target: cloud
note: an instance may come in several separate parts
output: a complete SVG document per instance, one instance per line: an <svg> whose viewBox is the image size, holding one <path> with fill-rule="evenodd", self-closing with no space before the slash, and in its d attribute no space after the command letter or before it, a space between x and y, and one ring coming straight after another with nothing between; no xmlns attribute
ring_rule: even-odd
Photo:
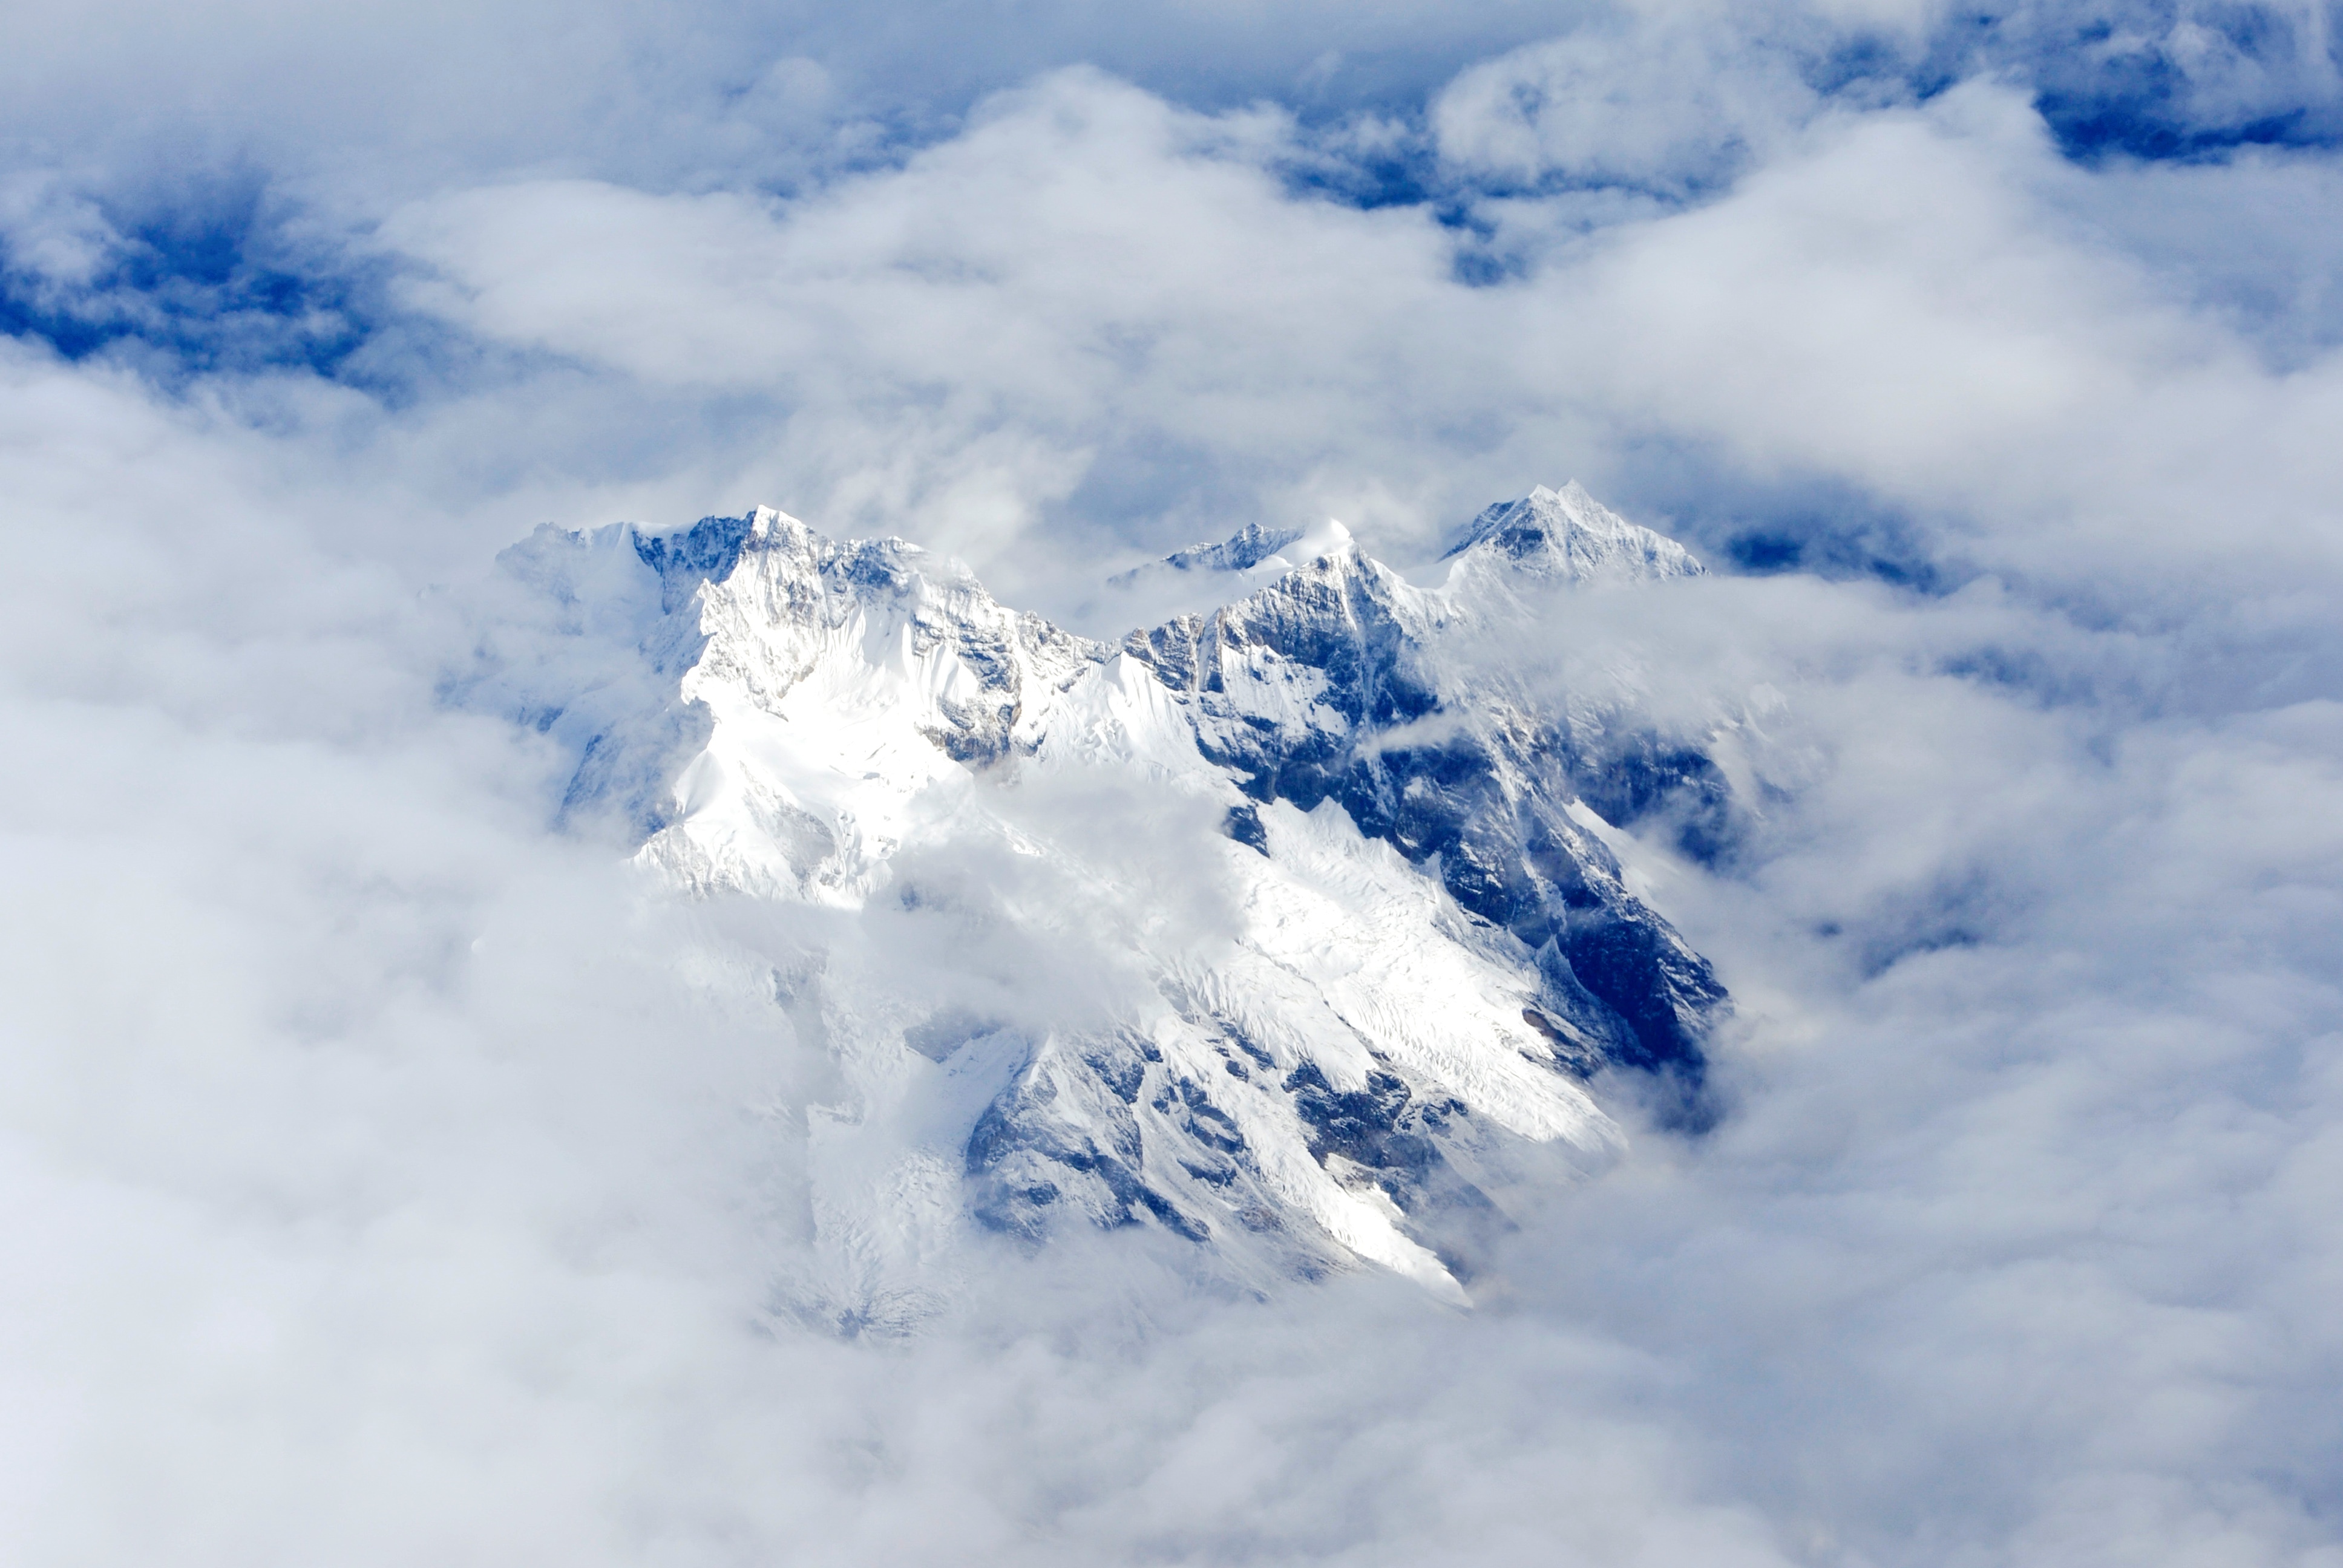
<svg viewBox="0 0 2343 1568"><path fill-rule="evenodd" d="M1796 57L1769 40L1737 35L1722 18L1688 15L1635 16L1625 28L1589 28L1518 49L1462 73L1436 99L1431 116L1441 158L1465 176L1523 187L1623 185L1672 196L1720 183L1816 112L1820 96L1801 78Z"/></svg>
<svg viewBox="0 0 2343 1568"><path fill-rule="evenodd" d="M1917 107L1822 116L1716 200L1567 238L1501 216L1497 243L1519 256L1520 276L1483 288L1459 284L1456 240L1417 207L1369 211L1289 196L1275 175L1297 132L1274 116L1196 116L1093 75L1071 74L989 104L965 137L798 202L648 195L593 182L495 187L403 208L384 242L434 271L405 297L469 335L623 373L653 399L767 399L776 439L758 465L803 510L847 528L908 528L1061 613L1081 614L1077 582L1040 579L1044 558L1020 539L1087 537L1084 552L1174 546L1248 522L1337 513L1387 553L1416 558L1488 496L1524 488L1561 460L1628 497L1645 485L1702 512L1678 523L1715 549L1734 536L1725 495L1686 495L1664 466L1631 455L1654 440L1717 453L1743 484L1821 475L1937 528L1946 557L2086 595L2107 570L2255 570L2269 552L2328 549L2302 516L2335 502L2319 452L2336 390L2331 356L2275 370L2202 297L2187 264L2073 217L2112 198L2055 152L2039 121L2014 94L1978 84ZM2183 173L2118 176L2151 206ZM2233 507L2247 486L2296 498L2274 513Z"/></svg>
<svg viewBox="0 0 2343 1568"><path fill-rule="evenodd" d="M1883 37L1895 71L1944 45L1926 15L1739 35L1615 19L1554 43L1389 9L1360 25L1433 63L1386 74L1387 151L1437 145L1471 177L1370 210L1295 176L1334 146L1313 100L1252 107L1253 86L1325 55L1322 15L1085 25L939 34L971 59L904 88L933 112L889 121L858 68L926 55L885 37L499 12L448 21L475 54L387 17L295 22L256 10L50 36L16 60L15 127L51 143L5 199L10 266L60 310L155 305L121 258L158 244L120 193L170 183L93 126L122 93L156 95L140 135L250 86L259 187L315 197L228 247L306 280L363 276L372 381L299 356L8 346L0 371L12 565L5 579L8 1042L5 1486L31 1552L55 1560L967 1561L970 1562L2335 1563L2339 1011L2335 370L2327 236L2303 212L2335 173L2316 142L2178 165L2076 162L2071 112L2005 78L1864 96L1817 78L1812 42ZM1758 532L1852 564L1889 526L1928 588L1789 572L1557 601L1526 678L1622 682L1671 723L1718 729L1745 845L1728 876L1629 843L1664 910L1720 965L1744 1011L1717 1068L1731 1111L1698 1141L1647 1131L1603 1180L1554 1192L1468 1316L1376 1276L1232 1303L1117 1238L951 1264L948 1311L913 1337L808 1326L851 1292L808 1251L824 1054L776 990L820 942L873 963L928 937L909 920L860 937L781 912L661 903L615 870L611 845L549 831L557 768L530 735L447 710L438 685L478 636L462 579L538 521L672 520L770 499L837 528L900 530L975 558L1003 598L1082 616L1097 580L1150 548L1334 512L1406 565L1488 499L1572 476L1726 564ZM2221 136L2273 102L2325 113L2313 65L2230 27L2149 113ZM2017 13L1961 76L2098 25L2175 55L2205 16ZM1163 41L1164 79L1035 69ZM1660 196L1588 216L1580 176L1648 183ZM1244 60L1192 94L1166 85L1234 36ZM1051 975L1051 1007L1082 978L1006 943L976 957ZM941 940L922 949L940 994L980 993Z"/></svg>

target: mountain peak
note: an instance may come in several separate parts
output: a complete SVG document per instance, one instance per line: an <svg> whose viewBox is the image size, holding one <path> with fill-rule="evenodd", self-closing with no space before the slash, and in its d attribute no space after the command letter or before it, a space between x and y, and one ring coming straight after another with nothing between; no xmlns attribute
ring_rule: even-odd
<svg viewBox="0 0 2343 1568"><path fill-rule="evenodd" d="M1356 555L1356 541L1344 525L1330 517L1313 528L1270 527L1254 521L1223 541L1197 543L1107 578L1104 588L1117 599L1116 610L1142 624L1156 624L1182 613L1206 614L1297 570L1332 556Z"/></svg>
<svg viewBox="0 0 2343 1568"><path fill-rule="evenodd" d="M504 562L547 606L483 656L466 689L571 752L563 818L623 830L637 863L681 891L822 909L823 920L788 922L798 948L717 955L709 971L754 974L741 1005L774 1006L823 1045L832 1074L812 1173L819 1234L858 1302L902 1295L971 1228L1038 1244L1066 1226L1154 1227L1192 1244L1206 1272L1257 1284L1373 1262L1458 1302L1539 1173L1599 1170L1623 1140L1592 1088L1604 1068L1653 1073L1692 1106L1709 1030L1730 1005L1712 970L1634 890L1574 780L1618 772L1564 712L1492 700L1441 602L1363 554L1342 526L1239 534L1219 561L1157 568L1252 591L1107 647L998 604L966 570L898 540L833 540L783 513L761 508L673 530L541 531ZM1637 548L1680 576L1690 558L1572 492L1536 491L1466 550ZM1681 774L1706 762L1645 746Z"/></svg>
<svg viewBox="0 0 2343 1568"><path fill-rule="evenodd" d="M1283 548L1302 538L1303 530L1294 528L1271 529L1254 521L1223 542L1202 542L1171 553L1158 564L1178 571L1246 571L1277 557Z"/></svg>
<svg viewBox="0 0 2343 1568"><path fill-rule="evenodd" d="M1133 583L1151 574L1253 574L1260 576L1285 571L1354 545L1353 536L1341 521L1329 518L1315 528L1268 528L1258 522L1249 524L1223 541L1196 543L1108 579L1111 585Z"/></svg>
<svg viewBox="0 0 2343 1568"><path fill-rule="evenodd" d="M1653 580L1705 574L1701 563L1676 541L1625 519L1599 503L1574 479L1558 490L1540 484L1523 498L1489 506L1474 520L1462 541L1443 558L1455 562L1450 579L1493 566L1513 572L1574 582Z"/></svg>

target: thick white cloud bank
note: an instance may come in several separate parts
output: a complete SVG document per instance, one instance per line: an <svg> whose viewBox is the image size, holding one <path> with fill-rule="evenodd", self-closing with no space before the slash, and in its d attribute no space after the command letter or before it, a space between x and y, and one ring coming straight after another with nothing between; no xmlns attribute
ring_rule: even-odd
<svg viewBox="0 0 2343 1568"><path fill-rule="evenodd" d="M1928 15L1609 18L1555 40L1471 15L1427 42L1413 108L1313 119L1307 93L1346 69L1301 11L1107 35L1063 19L966 66L936 125L900 143L856 71L895 45L756 36L739 94L669 114L726 39L599 12L496 107L458 72L402 87L403 25L342 99L367 129L332 146L327 107L277 100L242 154L304 192L317 266L378 282L367 343L339 367L166 366L139 342L68 360L27 334L0 347L6 836L0 1513L26 1563L2343 1563L2343 404L2330 151L2245 146L2191 162L2078 164L2006 75L1923 92L1841 88L1798 65L1834 28L1910 39ZM1743 1018L1715 1053L1725 1118L1697 1140L1643 1130L1616 1170L1554 1194L1465 1314L1374 1274L1239 1303L1182 1286L1176 1256L1125 1237L960 1261L919 1333L849 1335L816 1319L801 1150L826 1091L821 1050L711 958L898 938L659 897L621 872L619 846L553 832L554 762L535 739L443 702L489 557L538 522L679 521L769 501L838 533L898 532L969 558L1001 598L1111 633L1110 572L1193 539L1339 514L1378 555L1413 568L1482 503L1571 477L1729 567L1785 538L1833 568L1888 555L1887 575L1718 575L1668 597L1591 598L1521 659L1554 681L1632 680L1664 712L1737 719L1725 754L1755 813L1739 861L1715 872L1642 850L1660 905L1734 989ZM98 299L136 149L27 88L13 107L8 266L44 299ZM2323 101L2185 16L2154 36L2117 13L2097 48L2197 48L2205 102ZM40 41L48 80L167 81L166 36ZM1327 192L1399 140L1443 194L1368 207ZM257 20L287 59L347 63L368 40ZM1182 86L1233 35L1260 69ZM199 71L223 100L256 62L240 54Z"/></svg>

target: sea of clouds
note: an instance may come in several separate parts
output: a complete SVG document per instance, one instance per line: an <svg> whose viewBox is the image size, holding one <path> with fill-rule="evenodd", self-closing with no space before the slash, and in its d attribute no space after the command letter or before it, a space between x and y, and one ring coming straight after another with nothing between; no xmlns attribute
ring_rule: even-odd
<svg viewBox="0 0 2343 1568"><path fill-rule="evenodd" d="M2343 1564L2343 15L2323 5L291 5L134 3L15 10L0 27L0 1519L25 1563L845 1563ZM1707 1134L1642 1130L1615 1171L1551 1195L1463 1314L1380 1275L1224 1301L1147 1237L1079 1238L1036 1259L973 1249L917 1332L875 1334L808 1311L807 1151L828 1087L820 1046L721 972L722 956L900 940L650 893L602 838L553 829L559 763L539 739L445 699L477 638L490 559L528 529L782 507L836 534L900 533L970 561L1002 599L1113 634L1108 574L1193 540L1333 516L1417 578L1480 505L1568 478L1703 553L1714 578L1561 607L1520 668L1561 688L1621 684L1674 722L1716 725L1745 809L1737 852L1712 869L1644 848L1657 900L1736 994Z"/></svg>

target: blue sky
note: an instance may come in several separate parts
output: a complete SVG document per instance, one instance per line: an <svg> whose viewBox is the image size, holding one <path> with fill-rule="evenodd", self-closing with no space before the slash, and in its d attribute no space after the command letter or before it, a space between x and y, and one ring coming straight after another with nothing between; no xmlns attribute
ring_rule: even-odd
<svg viewBox="0 0 2343 1568"><path fill-rule="evenodd" d="M2286 367L2333 338L2332 226L2321 221L2338 87L2326 12L2249 7L2038 7L1957 13L1924 7L1620 11L1460 8L900 8L856 20L812 10L366 13L111 10L85 27L22 28L5 126L13 169L0 219L0 322L70 362L124 367L175 397L269 386L353 394L394 427L591 357L577 342L515 339L445 309L446 262L401 236L469 193L569 190L568 215L622 192L681 216L728 200L753 205L781 234L917 189L921 170L1009 146L1013 106L1123 93L1182 119L1177 130L1106 116L1068 142L1104 181L1100 213L1201 162L1274 184L1282 220L1332 231L1346 206L1386 215L1361 230L1425 246L1455 283L1517 297L1728 198L1753 176L1890 121L1954 126L1966 93L2027 114L2026 126L1952 132L2060 243ZM1917 583L1960 568L1920 539L1928 504L1818 461L1786 463L1663 421L1559 443L1610 490L1746 564L1880 571ZM1265 472L1232 478L1212 439L1151 410L1127 410L1109 440L1067 432L1081 475L1027 480L1006 504L1096 537L1087 548L1169 545L1265 506L1311 505L1292 439ZM778 366L763 384L731 374L686 416L670 385L655 397L718 469L689 484L734 506L760 483L821 510L846 478L815 458L748 482L773 429L818 424L830 406ZM1453 524L1483 491L1522 487L1542 459L1497 460L1483 479L1441 451L1450 487L1402 498L1410 533ZM1484 456L1535 413L1461 406L1425 412ZM1084 329L1131 345L1153 329L1111 317L1131 302L1099 294ZM642 378L574 388L630 431L646 415L612 407ZM639 484L680 453L621 458L598 434L585 444ZM1056 217L1036 212L1028 232L1042 246ZM1419 492L1423 475L1373 477ZM980 371L967 395L1001 395Z"/></svg>
<svg viewBox="0 0 2343 1568"><path fill-rule="evenodd" d="M8 1041L0 1503L52 1561L1005 1562L2330 1564L2341 1560L2343 1291L2343 17L2319 5L1470 5L294 7L256 3L22 11L0 26L0 490L12 550L4 608ZM551 759L439 694L472 641L491 558L538 524L672 523L769 502L836 533L897 532L969 559L1002 599L1114 633L1107 575L1192 541L1339 515L1383 558L1420 568L1482 505L1568 479L1695 548L1723 577L1690 611L1594 608L1522 657L1538 679L1624 678L1684 724L1731 718L1732 764L1765 804L1734 867L1675 869L1664 910L1725 975L1746 1024L1717 1054L1729 1114L1697 1140L1660 1131L1518 1239L1505 1299L1464 1320L1373 1279L1254 1305L1198 1301L1129 1249L970 1272L964 1312L914 1345L843 1346L773 1316L793 1261L791 1144L737 1108L804 1099L819 1066L684 983L698 917L643 901L603 846L550 830Z"/></svg>

